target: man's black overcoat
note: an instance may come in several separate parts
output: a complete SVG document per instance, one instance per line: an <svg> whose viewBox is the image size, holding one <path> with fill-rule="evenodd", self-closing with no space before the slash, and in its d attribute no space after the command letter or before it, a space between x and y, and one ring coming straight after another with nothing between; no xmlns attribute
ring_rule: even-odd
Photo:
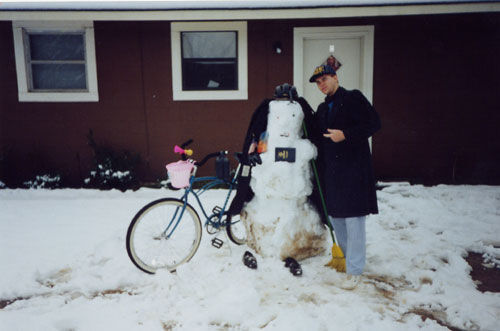
<svg viewBox="0 0 500 331"><path fill-rule="evenodd" d="M311 131L315 131L311 138L318 148L318 166L323 190L329 215L335 217L355 217L378 213L375 183L368 138L381 128L379 116L367 99L357 90L348 91L340 86L334 95L326 97L324 102L318 106L318 110L314 115L314 126ZM335 144L331 139L323 137L322 134L327 132L327 128L343 130L346 140ZM328 104L333 101L333 106L330 111Z"/></svg>

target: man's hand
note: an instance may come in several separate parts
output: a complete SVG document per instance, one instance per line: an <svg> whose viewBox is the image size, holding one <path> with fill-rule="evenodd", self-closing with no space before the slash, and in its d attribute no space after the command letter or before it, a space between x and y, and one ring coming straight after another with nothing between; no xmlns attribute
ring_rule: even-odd
<svg viewBox="0 0 500 331"><path fill-rule="evenodd" d="M346 139L344 134L342 130L332 129L327 129L328 133L323 134L323 136L330 139L334 142L337 143L342 141Z"/></svg>

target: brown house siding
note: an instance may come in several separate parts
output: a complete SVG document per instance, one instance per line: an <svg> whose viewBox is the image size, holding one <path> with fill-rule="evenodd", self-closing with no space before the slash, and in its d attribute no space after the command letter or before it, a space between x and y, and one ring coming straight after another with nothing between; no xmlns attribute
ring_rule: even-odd
<svg viewBox="0 0 500 331"><path fill-rule="evenodd" d="M383 131L376 137L374 146L375 164L379 175L383 178L411 178L419 182L438 183L479 183L500 184L500 173L497 169L500 159L500 140L495 132L500 125L500 102L498 95L500 88L498 57L500 49L500 16L496 14L472 15L438 15L421 17L387 18L376 25L374 88L374 100L383 117Z"/></svg>
<svg viewBox="0 0 500 331"><path fill-rule="evenodd" d="M172 101L169 22L94 22L99 102L83 103L18 103L11 22L0 22L0 158L0 180L18 182L47 169L57 169L77 185L87 176L91 161L91 151L87 145L86 135L91 128L97 141L122 149L140 153L144 161L141 173L142 180L153 180L165 176L164 164L176 159L171 146L188 138L196 140L193 146L197 156L220 149L239 150L253 110L263 99L271 96L276 85L293 81L293 27L351 25L375 25L373 101L382 118L383 128L373 139L374 164L379 180L402 179L428 183L479 183L500 184L500 174L496 169L500 156L500 141L495 133L499 123L499 68L496 63L500 47L500 14L464 14L371 18L359 19L248 21L248 100L222 101ZM276 54L271 50L274 41L282 42L283 54ZM202 174L210 173L212 169L206 169Z"/></svg>

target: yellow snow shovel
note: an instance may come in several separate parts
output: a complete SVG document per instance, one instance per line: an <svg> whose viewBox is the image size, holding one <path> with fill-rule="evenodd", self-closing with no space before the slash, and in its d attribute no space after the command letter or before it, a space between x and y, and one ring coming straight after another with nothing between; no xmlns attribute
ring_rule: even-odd
<svg viewBox="0 0 500 331"><path fill-rule="evenodd" d="M346 272L346 263L344 255L341 248L337 245L334 232L330 223L325 201L319 179L318 171L317 170L314 158L311 162L313 170L319 193L322 205L323 210L333 243L331 251L332 251L332 259L324 266L327 266L337 270L339 272ZM303 127L305 138L307 138L307 132L306 127L304 122Z"/></svg>
<svg viewBox="0 0 500 331"><path fill-rule="evenodd" d="M327 226L328 226L333 243L331 251L332 253L332 259L324 266L327 266L337 270L339 272L346 272L346 263L344 255L341 248L337 244L335 238L334 230L329 222L329 218L325 202L320 184L315 162L313 159L312 162L313 170L317 184L322 204L323 209L327 222Z"/></svg>

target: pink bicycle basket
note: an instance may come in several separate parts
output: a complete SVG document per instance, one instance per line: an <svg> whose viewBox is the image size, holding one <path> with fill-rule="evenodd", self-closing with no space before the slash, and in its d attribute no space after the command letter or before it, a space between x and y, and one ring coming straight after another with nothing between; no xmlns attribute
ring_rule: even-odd
<svg viewBox="0 0 500 331"><path fill-rule="evenodd" d="M176 188L184 188L189 186L189 181L194 164L192 162L180 160L180 161L175 162L167 164L166 167L172 186Z"/></svg>

